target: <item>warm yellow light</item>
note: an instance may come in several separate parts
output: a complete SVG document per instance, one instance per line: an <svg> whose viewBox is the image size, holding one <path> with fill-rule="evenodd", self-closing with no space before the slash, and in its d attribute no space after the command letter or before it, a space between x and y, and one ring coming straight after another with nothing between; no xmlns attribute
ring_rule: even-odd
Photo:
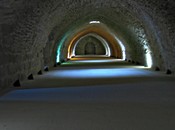
<svg viewBox="0 0 175 130"><path fill-rule="evenodd" d="M122 49L118 42L115 38L109 31L109 30L107 31L105 27L101 26L101 24L94 24L96 25L87 26L78 32L79 33L74 34L73 38L68 41L69 43L68 49L68 53L67 58L71 58L72 54L73 54L74 48L78 40L82 37L90 33L93 33L98 35L104 38L109 44L110 49L111 47L111 55L115 57L122 58Z"/></svg>

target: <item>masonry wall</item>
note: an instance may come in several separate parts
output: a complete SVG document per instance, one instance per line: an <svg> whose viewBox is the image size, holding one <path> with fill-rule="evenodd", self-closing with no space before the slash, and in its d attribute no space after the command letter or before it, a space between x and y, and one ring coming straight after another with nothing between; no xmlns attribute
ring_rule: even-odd
<svg viewBox="0 0 175 130"><path fill-rule="evenodd" d="M85 54L87 47L86 49L87 45L87 44L91 43L95 46L93 47L95 50L94 54L97 55L105 55L106 53L106 51L104 45L101 43L102 42L97 39L91 36L90 36L88 37L87 37L79 41L75 49L75 54L78 55L87 55Z"/></svg>
<svg viewBox="0 0 175 130"><path fill-rule="evenodd" d="M0 3L1 8L0 9L1 14L0 25L0 89L3 89L7 87L11 87L14 81L26 79L29 74L36 74L39 70L43 70L44 66L52 67L55 62L56 49L61 39L69 28L72 26L76 27L80 23L86 22L94 18L97 18L103 21L124 39L126 46L131 50L128 58L139 61L144 64L143 57L144 52L142 48L147 42L151 49L154 60L154 66L159 66L163 72L169 69L175 72L175 23L175 4L174 0L153 1L151 0L128 0L124 1L120 0L80 0L63 0L65 1L51 0L44 1L42 0L2 0Z"/></svg>

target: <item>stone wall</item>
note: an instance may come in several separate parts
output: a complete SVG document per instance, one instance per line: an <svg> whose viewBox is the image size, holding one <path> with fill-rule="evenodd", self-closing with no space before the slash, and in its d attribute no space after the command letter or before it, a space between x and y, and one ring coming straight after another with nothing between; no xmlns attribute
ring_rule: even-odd
<svg viewBox="0 0 175 130"><path fill-rule="evenodd" d="M40 70L41 70L47 65L51 67L55 62L56 49L61 39L68 30L72 27L76 28L82 23L95 19L99 19L114 30L119 35L124 39L126 45L130 51L129 59L139 61L144 64L143 58L144 52L143 46L146 42L151 49L154 60L154 65L160 67L164 72L167 68L175 72L175 23L175 4L174 0L152 1L154 0L80 0L49 0L45 1L41 0L1 0L0 3L1 8L0 9L1 14L0 25L0 78L0 88L10 87L16 79L22 80L26 79L28 75L32 73L35 74Z"/></svg>
<svg viewBox="0 0 175 130"><path fill-rule="evenodd" d="M87 48L86 47L88 43L90 43L94 44L95 54L96 55L105 55L106 53L104 45L100 42L102 41L100 41L94 37L90 36L86 37L78 42L78 43L75 49L75 54L78 55L87 55L85 53Z"/></svg>

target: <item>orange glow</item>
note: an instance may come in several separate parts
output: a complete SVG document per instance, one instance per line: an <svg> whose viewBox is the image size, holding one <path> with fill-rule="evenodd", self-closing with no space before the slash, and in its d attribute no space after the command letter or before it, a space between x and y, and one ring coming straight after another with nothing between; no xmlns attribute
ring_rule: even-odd
<svg viewBox="0 0 175 130"><path fill-rule="evenodd" d="M72 52L73 54L73 49L77 41L82 37L90 33L95 33L100 36L104 38L108 43L110 48L111 48L111 56L117 57L118 58L122 58L122 52L121 48L119 44L113 36L109 33L107 29L99 25L90 25L92 26L87 26L73 36L73 38L68 41L70 43L68 47L68 53L67 58L71 58Z"/></svg>

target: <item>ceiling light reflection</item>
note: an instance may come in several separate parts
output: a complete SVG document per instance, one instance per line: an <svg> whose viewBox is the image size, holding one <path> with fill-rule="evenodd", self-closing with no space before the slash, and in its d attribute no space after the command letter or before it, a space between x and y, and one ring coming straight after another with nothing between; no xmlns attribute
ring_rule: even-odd
<svg viewBox="0 0 175 130"><path fill-rule="evenodd" d="M100 21L90 21L89 24L100 23Z"/></svg>

